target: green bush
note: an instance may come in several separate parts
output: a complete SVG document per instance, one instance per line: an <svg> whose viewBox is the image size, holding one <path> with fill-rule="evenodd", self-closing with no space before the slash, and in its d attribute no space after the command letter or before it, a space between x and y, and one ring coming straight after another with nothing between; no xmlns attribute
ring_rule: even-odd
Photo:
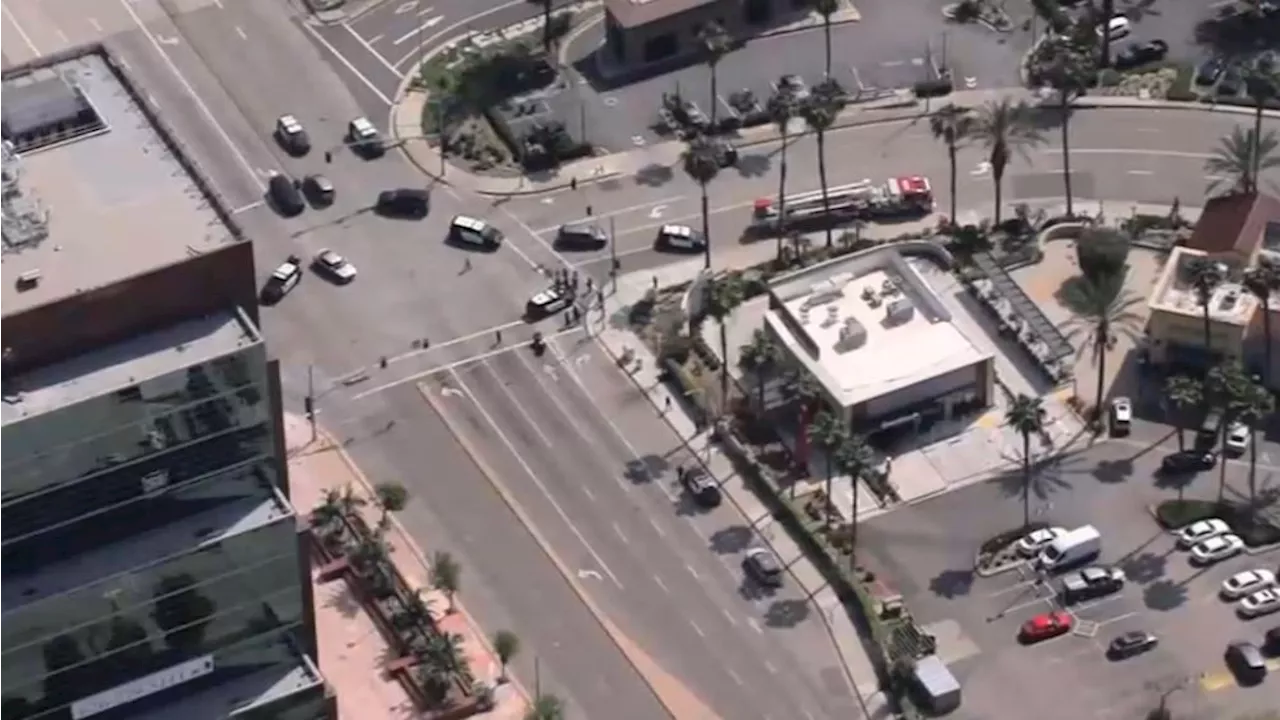
<svg viewBox="0 0 1280 720"><path fill-rule="evenodd" d="M1178 73L1166 96L1169 101L1192 102L1200 97L1192 89L1195 73L1194 66L1184 64L1177 66Z"/></svg>
<svg viewBox="0 0 1280 720"><path fill-rule="evenodd" d="M1157 520L1163 528L1172 529L1183 527L1197 521L1215 517L1223 519L1242 540L1250 547L1260 547L1280 543L1280 528L1264 517L1242 505L1231 503L1221 503L1205 500L1168 500L1155 507Z"/></svg>
<svg viewBox="0 0 1280 720"><path fill-rule="evenodd" d="M1101 87L1114 87L1120 84L1122 78L1121 74L1113 69L1108 68L1100 72L1098 78L1098 85Z"/></svg>
<svg viewBox="0 0 1280 720"><path fill-rule="evenodd" d="M1212 501L1187 499L1189 500L1170 500L1160 503L1156 508L1156 518L1160 525L1167 529L1176 529L1203 519L1218 517L1221 509L1218 503Z"/></svg>
<svg viewBox="0 0 1280 720"><path fill-rule="evenodd" d="M1046 522L1032 522L1030 525L1013 529L999 533L981 544L979 552L984 555L989 555L997 553L1014 543L1032 531L1044 528L1048 526Z"/></svg>

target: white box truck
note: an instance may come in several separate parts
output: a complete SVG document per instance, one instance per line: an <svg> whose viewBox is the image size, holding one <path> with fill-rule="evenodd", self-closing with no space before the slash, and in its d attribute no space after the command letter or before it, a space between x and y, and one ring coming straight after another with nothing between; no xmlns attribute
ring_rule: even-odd
<svg viewBox="0 0 1280 720"><path fill-rule="evenodd" d="M949 669L936 655L929 655L915 662L911 675L911 679L918 697L927 709L934 715L942 715L957 709L961 703L961 686Z"/></svg>
<svg viewBox="0 0 1280 720"><path fill-rule="evenodd" d="M1101 548L1101 535L1093 525L1086 525L1074 529L1058 537L1042 550L1037 559L1037 566L1046 571L1056 571L1094 560L1099 556Z"/></svg>

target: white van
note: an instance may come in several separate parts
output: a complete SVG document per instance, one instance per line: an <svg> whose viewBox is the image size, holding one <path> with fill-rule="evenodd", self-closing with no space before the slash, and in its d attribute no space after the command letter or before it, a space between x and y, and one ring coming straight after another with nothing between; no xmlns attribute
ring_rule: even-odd
<svg viewBox="0 0 1280 720"><path fill-rule="evenodd" d="M1128 36L1131 31L1131 23L1124 15L1118 15L1111 18L1108 22L1110 32L1109 37L1110 42L1115 42ZM1101 39L1105 35L1103 27L1101 25L1096 28L1097 35Z"/></svg>
<svg viewBox="0 0 1280 720"><path fill-rule="evenodd" d="M1037 567L1047 571L1059 570L1096 559L1101 551L1101 535L1093 525L1086 525L1074 529L1056 538L1040 552L1036 560Z"/></svg>
<svg viewBox="0 0 1280 720"><path fill-rule="evenodd" d="M449 239L453 242L489 249L496 249L503 242L503 236L501 232L484 221L466 215L459 215L454 217L451 223Z"/></svg>

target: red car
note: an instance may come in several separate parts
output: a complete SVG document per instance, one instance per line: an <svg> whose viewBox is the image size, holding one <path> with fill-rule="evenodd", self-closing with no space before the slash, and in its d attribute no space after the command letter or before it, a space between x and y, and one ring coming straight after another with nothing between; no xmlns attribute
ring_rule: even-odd
<svg viewBox="0 0 1280 720"><path fill-rule="evenodd" d="M1022 625L1020 632L1020 638L1025 642L1035 642L1063 635L1071 630L1074 622L1074 616L1064 611L1054 611L1035 616Z"/></svg>

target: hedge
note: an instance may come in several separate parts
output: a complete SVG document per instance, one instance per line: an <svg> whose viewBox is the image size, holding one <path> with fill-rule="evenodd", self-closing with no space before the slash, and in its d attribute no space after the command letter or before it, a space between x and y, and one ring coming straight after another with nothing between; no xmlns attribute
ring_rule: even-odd
<svg viewBox="0 0 1280 720"><path fill-rule="evenodd" d="M1166 529L1177 529L1198 521L1210 518L1222 518L1249 547L1260 547L1280 543L1280 528L1246 507L1239 504L1192 499L1188 500L1170 500L1160 503L1155 510L1157 522Z"/></svg>

